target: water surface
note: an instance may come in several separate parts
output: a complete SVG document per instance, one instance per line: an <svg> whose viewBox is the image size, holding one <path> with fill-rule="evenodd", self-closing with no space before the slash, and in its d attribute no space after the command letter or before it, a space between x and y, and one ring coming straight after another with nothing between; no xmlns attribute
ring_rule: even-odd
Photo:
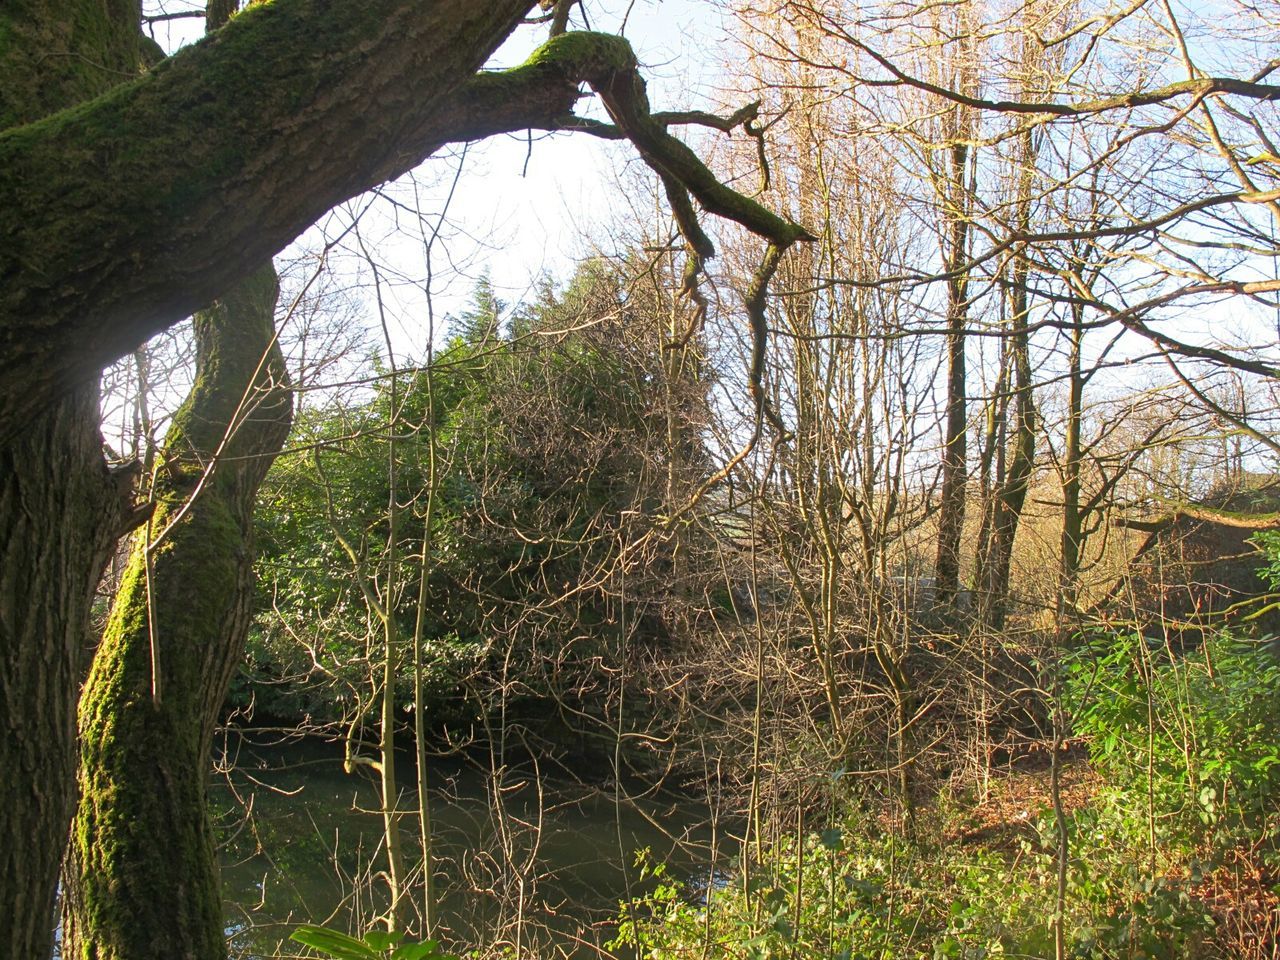
<svg viewBox="0 0 1280 960"><path fill-rule="evenodd" d="M429 790L439 936L461 950L477 945L504 944L524 955L591 957L615 934L611 921L622 902L653 887L636 865L636 852L645 849L670 868L670 877L693 888L712 871L710 814L705 804L590 786L538 774L532 766L506 769L497 776L477 763L452 759L432 762ZM237 745L231 771L215 778L213 797L223 843L220 853L231 957L254 960L294 955L286 935L299 922L318 922L346 931L368 929L385 907L383 832L372 771L346 774L339 746L314 740L271 746ZM406 859L414 870L421 864L416 792L407 790L400 808L416 814L403 819ZM398 771L407 784L416 781L412 756L406 756ZM583 779L608 784L608 770L582 770Z"/></svg>

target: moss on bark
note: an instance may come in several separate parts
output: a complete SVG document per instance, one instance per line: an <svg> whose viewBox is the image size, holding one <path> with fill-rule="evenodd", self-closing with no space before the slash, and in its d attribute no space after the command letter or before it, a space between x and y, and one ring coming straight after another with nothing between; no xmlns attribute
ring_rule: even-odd
<svg viewBox="0 0 1280 960"><path fill-rule="evenodd" d="M174 418L155 477L155 511L148 530L139 531L80 704L80 804L74 819L66 877L65 956L79 960L141 960L158 956L221 960L225 947L213 836L206 803L212 732L231 677L242 655L252 599L252 511L258 487L288 434L291 403L272 321L278 287L273 270L267 266L195 319L198 369L191 393ZM160 536L150 551L150 603L148 597L148 540Z"/></svg>
<svg viewBox="0 0 1280 960"><path fill-rule="evenodd" d="M337 4L322 0L280 0L251 7L213 35L157 65L150 73L95 100L0 134L0 392L0 439L53 395L93 377L106 364L155 332L221 295L335 204L410 168L439 145L438 122L455 93L508 34L533 0L373 0Z"/></svg>
<svg viewBox="0 0 1280 960"><path fill-rule="evenodd" d="M135 548L81 704L81 796L71 835L64 931L64 957L80 960L133 957L225 958L212 832L204 807L208 770L208 744L202 742L201 675L218 639L207 636L242 618L244 583L235 558L242 547L236 524L218 495L213 495L184 521L155 559L154 586L160 636L164 698L152 701L144 545ZM183 501L169 498L155 519L167 523Z"/></svg>
<svg viewBox="0 0 1280 960"><path fill-rule="evenodd" d="M6 80L0 87L0 130L32 121L73 104L93 98L113 86L138 75L139 16L136 0L62 3L52 0L7 0L0 12L0 76Z"/></svg>

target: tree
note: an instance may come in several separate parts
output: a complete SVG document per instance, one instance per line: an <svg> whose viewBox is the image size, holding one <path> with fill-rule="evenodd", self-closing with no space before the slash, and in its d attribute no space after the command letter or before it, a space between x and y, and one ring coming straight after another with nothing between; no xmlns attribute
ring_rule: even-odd
<svg viewBox="0 0 1280 960"><path fill-rule="evenodd" d="M73 800L75 699L83 671L93 590L118 536L130 525L131 471L110 472L102 457L96 384L78 381L71 390L42 398L16 437L12 430L0 446L0 527L4 532L0 558L0 712L6 729L0 741L0 764L6 772L0 814L0 950L13 957L49 957L56 881ZM0 128L32 121L48 111L101 92L138 67L137 29L123 30L104 4L84 4L80 31L50 29L70 22L71 11L58 11L55 4L34 1L10 6L0 16ZM21 278L7 268L1 271L6 289ZM12 354L6 325L3 353Z"/></svg>
<svg viewBox="0 0 1280 960"><path fill-rule="evenodd" d="M983 473L985 500L975 560L974 586L979 616L984 625L1000 629L1004 627L1014 542L1035 466L1036 418L1030 349L1031 265L1020 250L1008 269L1007 294L1008 334L1001 338L1000 372L991 404ZM1024 130L1012 141L1009 180L1013 186L1005 235L1027 235L1031 230L1039 144L1034 131ZM1038 78L1049 73L1046 52L1035 31L1047 18L1045 11L1030 3L1025 9L1015 48L1019 58L1016 65L1017 81L1022 88L1032 88ZM1009 429L1010 399L1014 405L1013 426ZM990 488L992 460L995 464L994 488Z"/></svg>
<svg viewBox="0 0 1280 960"><path fill-rule="evenodd" d="M569 118L583 81L599 92L615 122L592 132L629 139L662 175L695 262L715 252L696 220L689 196L767 237L773 248L747 302L756 304L781 253L805 232L724 186L665 127L690 118L653 116L629 46L620 38L570 33L556 37L520 68L498 74L474 73L533 5L532 0L384 0L335 6L322 0L281 0L249 10L207 39L133 80L139 59L138 7L132 0L60 4L30 0L0 15L0 71L6 87L0 154L0 523L6 531L0 589L0 709L8 723L0 758L7 772L0 821L0 849L5 851L0 949L14 957L47 956L59 857L73 800L74 704L82 664L89 599L113 541L132 520L127 483L109 474L100 455L93 381L105 364L228 290L333 204L409 169L444 144L514 129L586 126Z"/></svg>
<svg viewBox="0 0 1280 960"><path fill-rule="evenodd" d="M473 73L532 4L526 0L440 0L430 5L391 0L335 11L320 0L288 0L248 10L214 35L95 102L7 131L0 141L1 276L7 281L0 307L1 378L0 439L9 440L44 402L83 382L143 338L206 304L336 203L410 169L443 145L521 129L579 129L616 139L625 137L686 196L786 247L806 233L720 183L692 152L666 132L666 124L718 120L690 114L652 114L629 45L622 38L578 32L555 37L521 67L499 73ZM591 124L571 116L582 82L597 89L616 125ZM691 229L691 207L679 212Z"/></svg>
<svg viewBox="0 0 1280 960"><path fill-rule="evenodd" d="M244 648L253 602L253 517L258 488L290 432L292 400L274 322L280 279L269 261L194 319L197 372L188 398L175 414L149 481L150 516L137 536L79 704L80 796L64 871L63 952L67 957L126 958L165 953L215 960L224 953L221 894L206 792L213 730ZM237 0L214 0L206 10L206 30L217 30L236 12Z"/></svg>
<svg viewBox="0 0 1280 960"><path fill-rule="evenodd" d="M253 596L253 511L258 487L289 433L292 405L273 324L278 283L269 264L196 317L197 375L190 396L173 418L150 488L155 509L138 534L80 702L80 796L65 873L63 956L132 959L163 954L213 960L226 954L213 834L205 799L213 731L248 630Z"/></svg>

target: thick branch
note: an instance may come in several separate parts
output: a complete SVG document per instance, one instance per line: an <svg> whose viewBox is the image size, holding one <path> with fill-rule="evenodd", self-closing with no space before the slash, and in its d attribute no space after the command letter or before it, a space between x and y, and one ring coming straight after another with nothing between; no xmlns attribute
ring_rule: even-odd
<svg viewBox="0 0 1280 960"><path fill-rule="evenodd" d="M203 306L287 243L333 205L411 168L441 142L437 130L456 93L534 4L531 0L381 0L336 4L321 0L278 0L248 9L217 33L97 100L0 135L0 438L8 437L55 396L85 380L152 333Z"/></svg>
<svg viewBox="0 0 1280 960"><path fill-rule="evenodd" d="M757 119L761 101L753 101L728 116L722 116L701 111L663 111L652 114L652 119L663 126L684 125L695 125L707 127L728 133ZM567 132L586 132L603 139L617 140L626 139L626 134L617 126L588 118L569 118L557 128Z"/></svg>
<svg viewBox="0 0 1280 960"><path fill-rule="evenodd" d="M633 53L624 38L574 32L551 39L521 67L455 82L454 75L486 52L475 36L496 37L532 4L523 0L501 0L506 19L488 18L467 33L388 0L381 19L363 5L359 16L328 14L320 45L342 65L300 69L296 42L283 63L269 48L291 30L303 32L300 19L322 0L279 0L242 14L216 36L158 67L152 75L87 105L0 136L0 315L0 439L12 434L40 406L163 327L206 303L254 264L282 247L331 206L409 169L445 144L529 128L556 130L568 124L583 81L599 91L616 124L663 180L696 198L706 211L734 220L784 249L808 232L726 186L651 113ZM703 258L714 253L683 202L682 227ZM396 67L363 65L374 49L397 56ZM457 19L465 19L463 0L436 0ZM346 54L341 38L367 52L358 63ZM261 75L261 57L267 58L280 78ZM409 51L398 41L408 31L417 39ZM431 47L437 59L424 58L415 46Z"/></svg>

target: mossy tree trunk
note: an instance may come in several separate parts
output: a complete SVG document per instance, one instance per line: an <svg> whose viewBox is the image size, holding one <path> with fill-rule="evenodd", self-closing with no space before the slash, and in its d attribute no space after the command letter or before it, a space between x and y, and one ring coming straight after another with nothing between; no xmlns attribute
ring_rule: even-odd
<svg viewBox="0 0 1280 960"><path fill-rule="evenodd" d="M154 516L135 536L132 553L80 703L80 803L74 819L65 877L64 956L78 960L139 960L160 957L222 960L225 956L220 890L206 796L213 730L248 629L252 599L252 515L257 489L290 430L291 402L272 320L279 286L268 265L196 318L197 374L190 396L174 417L153 481Z"/></svg>
<svg viewBox="0 0 1280 960"><path fill-rule="evenodd" d="M45 397L24 416L21 434L0 446L0 823L0 957L43 960L52 954L58 868L74 803L75 701L89 651L89 616L96 586L115 542L130 518L131 471L111 472L102 457L96 377L67 392ZM101 93L137 71L138 10L133 0L12 0L0 7L0 130L36 120L47 113ZM0 273L6 288L18 281L11 273Z"/></svg>
<svg viewBox="0 0 1280 960"><path fill-rule="evenodd" d="M118 484L102 460L96 384L60 401L35 421L20 442L0 447L0 699L0 931L0 957L48 958L52 950L56 880L74 800L75 698L89 649L89 614L95 588L122 525L129 483L125 474Z"/></svg>

